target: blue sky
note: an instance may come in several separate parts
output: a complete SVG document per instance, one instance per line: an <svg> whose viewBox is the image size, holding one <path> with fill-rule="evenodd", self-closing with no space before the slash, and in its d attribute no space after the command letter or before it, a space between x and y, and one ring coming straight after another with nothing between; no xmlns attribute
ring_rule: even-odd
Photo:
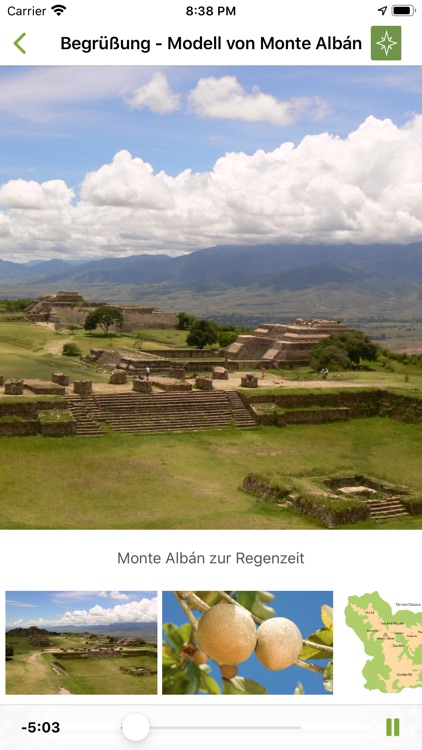
<svg viewBox="0 0 422 750"><path fill-rule="evenodd" d="M332 606L333 602L332 592L322 591L310 591L302 592L290 591L274 592L276 598L269 606L274 608L277 616L284 617L293 621L298 627L304 638L324 626L321 620L320 611L321 605L326 604ZM321 675L307 671L294 665L284 670L276 671L271 671L262 666L254 654L247 661L239 665L239 675L256 681L265 687L272 694L293 694L298 681L302 682L306 694L320 694L329 695L323 688ZM171 622L179 626L188 621L172 592L163 592L163 623ZM216 664L211 659L208 664L212 667L211 675L221 685L220 672ZM318 660L317 664L324 666L329 662L324 660ZM199 616L199 612L195 612L195 616Z"/></svg>
<svg viewBox="0 0 422 750"><path fill-rule="evenodd" d="M187 167L199 172L211 169L216 159L228 150L252 152L260 148L271 151L286 139L297 144L305 135L327 130L343 137L356 128L370 114L380 118L392 118L397 125L402 125L412 112L421 110L422 72L420 68L395 68L257 67L177 67L160 69L166 76L173 90L186 96L202 77L233 75L250 93L255 87L282 100L319 96L326 101L330 111L318 121L305 117L285 126L262 122L252 123L234 119L217 120L198 116L184 108L173 112L168 116L153 113L148 109L131 109L124 101L125 94L146 83L157 70L146 67L132 68L4 68L0 70L0 95L2 151L0 173L2 181L28 176L39 181L61 178L74 186L81 182L86 172L95 169L111 159L118 150L125 149L151 163L157 171L164 170L173 176Z"/></svg>
<svg viewBox="0 0 422 750"><path fill-rule="evenodd" d="M157 622L157 592L108 591L15 591L6 593L6 628L36 626L41 627L64 627L72 625L84 627L126 622Z"/></svg>
<svg viewBox="0 0 422 750"><path fill-rule="evenodd" d="M422 238L422 220L415 194L420 189L422 68L344 67L80 67L0 68L0 259L20 261L49 258L122 256L146 252L176 254L220 243L251 244L258 242L322 242L413 241Z"/></svg>

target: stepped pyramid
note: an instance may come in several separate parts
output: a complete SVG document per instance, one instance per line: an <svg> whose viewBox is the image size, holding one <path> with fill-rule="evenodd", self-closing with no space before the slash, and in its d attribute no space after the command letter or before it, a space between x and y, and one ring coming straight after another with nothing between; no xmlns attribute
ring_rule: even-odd
<svg viewBox="0 0 422 750"><path fill-rule="evenodd" d="M298 318L290 324L285 325L273 323L262 324L250 335L240 335L235 342L223 350L225 356L228 360L256 362L258 364L279 367L290 367L308 364L310 351L320 340L331 335L350 334L352 329L338 321L321 319L305 318Z"/></svg>

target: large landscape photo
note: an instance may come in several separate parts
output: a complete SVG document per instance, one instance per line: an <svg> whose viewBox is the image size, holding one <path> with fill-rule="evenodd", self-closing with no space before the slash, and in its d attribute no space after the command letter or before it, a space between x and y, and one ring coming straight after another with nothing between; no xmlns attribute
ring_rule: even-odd
<svg viewBox="0 0 422 750"><path fill-rule="evenodd" d="M123 67L11 68L1 70L0 263L0 529L414 529L422 527L421 451L422 383L422 125L420 71L415 68Z"/></svg>

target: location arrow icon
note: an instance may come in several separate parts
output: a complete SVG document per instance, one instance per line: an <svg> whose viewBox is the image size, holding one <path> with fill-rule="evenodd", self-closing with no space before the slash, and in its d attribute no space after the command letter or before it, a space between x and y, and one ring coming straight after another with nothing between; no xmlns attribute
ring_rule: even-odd
<svg viewBox="0 0 422 750"><path fill-rule="evenodd" d="M22 33L13 43L14 45L21 53L26 54L26 51L21 47L19 43L26 35L26 33Z"/></svg>
<svg viewBox="0 0 422 750"><path fill-rule="evenodd" d="M378 9L378 11L382 13L383 17L384 16L387 10L387 6L384 6Z"/></svg>

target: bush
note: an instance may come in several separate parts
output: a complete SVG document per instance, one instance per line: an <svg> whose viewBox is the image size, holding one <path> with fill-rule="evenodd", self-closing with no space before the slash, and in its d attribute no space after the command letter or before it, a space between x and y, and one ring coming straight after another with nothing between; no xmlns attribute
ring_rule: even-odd
<svg viewBox="0 0 422 750"><path fill-rule="evenodd" d="M323 368L328 367L333 370L350 369L359 365L362 359L370 361L376 360L378 355L378 347L372 343L368 336L357 330L350 334L332 335L322 340L313 347L310 354L310 365L314 370L319 371Z"/></svg>
<svg viewBox="0 0 422 750"><path fill-rule="evenodd" d="M62 354L65 356L81 356L81 352L80 348L74 343L70 342L64 344L62 350Z"/></svg>

